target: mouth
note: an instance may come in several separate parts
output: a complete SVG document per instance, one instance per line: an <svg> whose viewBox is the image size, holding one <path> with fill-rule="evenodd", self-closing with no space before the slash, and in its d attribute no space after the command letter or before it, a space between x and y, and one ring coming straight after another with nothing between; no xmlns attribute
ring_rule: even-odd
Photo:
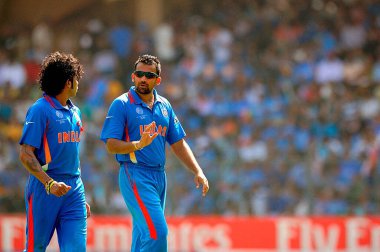
<svg viewBox="0 0 380 252"><path fill-rule="evenodd" d="M145 90L149 89L149 85L146 83L141 83L138 85L138 89Z"/></svg>
<svg viewBox="0 0 380 252"><path fill-rule="evenodd" d="M136 89L137 92L142 94L146 94L150 92L149 86L147 84L143 85L141 85L141 84L137 86Z"/></svg>

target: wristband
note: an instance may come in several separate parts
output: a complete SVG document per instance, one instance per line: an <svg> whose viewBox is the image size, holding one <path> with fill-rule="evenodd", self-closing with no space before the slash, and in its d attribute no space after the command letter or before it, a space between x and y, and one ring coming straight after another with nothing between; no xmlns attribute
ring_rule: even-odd
<svg viewBox="0 0 380 252"><path fill-rule="evenodd" d="M45 183L45 189L47 194L48 194L49 196L51 187L56 181L52 179L51 179L49 180Z"/></svg>
<svg viewBox="0 0 380 252"><path fill-rule="evenodd" d="M138 142L132 142L133 146L134 146L135 150L141 150L142 148L141 146L140 149L137 145Z"/></svg>

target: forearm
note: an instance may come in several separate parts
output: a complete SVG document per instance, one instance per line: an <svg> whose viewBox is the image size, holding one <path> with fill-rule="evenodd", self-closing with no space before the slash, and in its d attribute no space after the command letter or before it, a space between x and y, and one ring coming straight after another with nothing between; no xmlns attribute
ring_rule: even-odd
<svg viewBox="0 0 380 252"><path fill-rule="evenodd" d="M43 170L36 157L34 154L32 147L24 145L22 145L20 149L20 153L19 157L23 165L27 170L27 171L35 177L42 183L45 185L47 181L51 179L48 174L44 171Z"/></svg>
<svg viewBox="0 0 380 252"><path fill-rule="evenodd" d="M198 189L201 185L202 187L202 196L206 196L206 195L209 190L209 186L208 181L203 171L196 160L194 155L189 146L184 139L181 140L171 145L172 149L175 154L194 175L194 181Z"/></svg>
<svg viewBox="0 0 380 252"><path fill-rule="evenodd" d="M201 172L203 172L196 159L191 149L184 139L179 141L171 146L173 151L179 160L194 174L198 174Z"/></svg>
<svg viewBox="0 0 380 252"><path fill-rule="evenodd" d="M112 154L127 154L135 151L139 149L140 149L139 142L139 141L126 142L126 141L111 138L107 140L106 145L107 151Z"/></svg>

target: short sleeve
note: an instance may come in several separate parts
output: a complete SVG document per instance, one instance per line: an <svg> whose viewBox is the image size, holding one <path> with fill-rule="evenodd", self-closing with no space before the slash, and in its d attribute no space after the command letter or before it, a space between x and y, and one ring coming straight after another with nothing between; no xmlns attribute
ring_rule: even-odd
<svg viewBox="0 0 380 252"><path fill-rule="evenodd" d="M169 121L170 119L168 131L167 142L171 145L177 142L186 136L186 134L180 122L170 105L170 116Z"/></svg>
<svg viewBox="0 0 380 252"><path fill-rule="evenodd" d="M45 111L41 108L39 106L33 105L34 106L30 107L26 115L26 117L21 138L19 142L20 145L25 144L32 146L38 149L39 149L42 144L43 135L45 130L46 130L47 124L47 119Z"/></svg>
<svg viewBox="0 0 380 252"><path fill-rule="evenodd" d="M125 106L123 101L119 99L115 99L112 103L105 119L101 133L100 139L106 143L107 139L112 138L122 140L122 139L124 132L127 119L126 116L125 110Z"/></svg>

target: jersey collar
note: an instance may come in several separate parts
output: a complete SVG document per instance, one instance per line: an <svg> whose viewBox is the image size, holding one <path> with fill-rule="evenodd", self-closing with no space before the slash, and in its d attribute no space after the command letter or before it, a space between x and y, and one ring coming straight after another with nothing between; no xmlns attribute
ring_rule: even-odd
<svg viewBox="0 0 380 252"><path fill-rule="evenodd" d="M46 101L53 107L56 109L66 109L66 108L62 106L60 102L55 98L50 96L45 93L44 92L43 96ZM67 104L70 110L74 105L70 99L68 101L67 99Z"/></svg>
<svg viewBox="0 0 380 252"><path fill-rule="evenodd" d="M129 92L131 96L132 94L133 100L134 101L130 101L136 104L143 104L143 102L136 92L135 90L135 86L132 86ZM158 102L162 102L160 97L155 89L153 89L153 94L155 98L155 103Z"/></svg>

